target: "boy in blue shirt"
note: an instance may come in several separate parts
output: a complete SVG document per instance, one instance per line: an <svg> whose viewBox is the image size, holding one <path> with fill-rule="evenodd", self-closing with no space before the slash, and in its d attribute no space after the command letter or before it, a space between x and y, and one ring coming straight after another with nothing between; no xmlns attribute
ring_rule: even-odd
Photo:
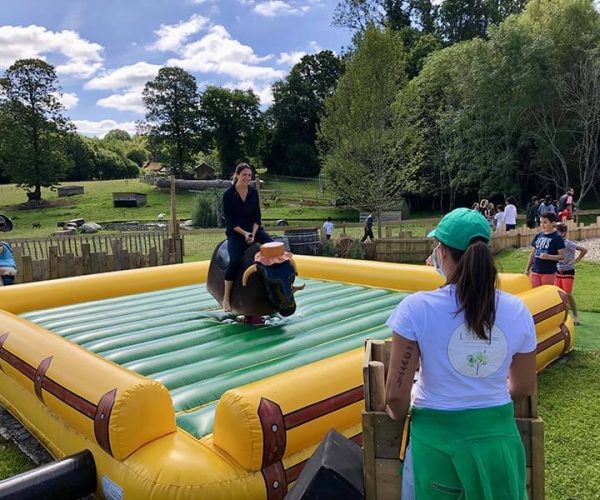
<svg viewBox="0 0 600 500"><path fill-rule="evenodd" d="M554 285L557 268L557 261L564 259L565 249L565 244L563 239L559 233L554 229L555 214L551 212L547 212L540 216L540 227L543 230L534 237L531 244L532 248L525 271L525 274L529 276L532 287L537 287L543 285Z"/></svg>

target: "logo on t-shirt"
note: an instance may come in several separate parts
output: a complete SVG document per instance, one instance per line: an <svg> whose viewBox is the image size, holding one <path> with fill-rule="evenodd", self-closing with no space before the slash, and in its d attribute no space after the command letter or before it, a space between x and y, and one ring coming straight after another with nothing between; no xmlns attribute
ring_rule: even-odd
<svg viewBox="0 0 600 500"><path fill-rule="evenodd" d="M496 326L493 327L491 334L491 341L478 338L474 333L469 331L464 323L453 332L448 345L448 355L451 365L461 374L468 377L481 378L489 376L493 374L500 369L504 362L508 351L507 341L504 332Z"/></svg>

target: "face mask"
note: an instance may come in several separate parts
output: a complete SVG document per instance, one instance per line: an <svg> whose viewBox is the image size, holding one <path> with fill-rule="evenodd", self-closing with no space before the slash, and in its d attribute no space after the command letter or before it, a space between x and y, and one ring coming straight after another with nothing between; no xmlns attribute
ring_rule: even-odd
<svg viewBox="0 0 600 500"><path fill-rule="evenodd" d="M434 268L442 277L445 277L445 274L438 259L437 250L439 247L439 245L433 249L431 256L431 260Z"/></svg>

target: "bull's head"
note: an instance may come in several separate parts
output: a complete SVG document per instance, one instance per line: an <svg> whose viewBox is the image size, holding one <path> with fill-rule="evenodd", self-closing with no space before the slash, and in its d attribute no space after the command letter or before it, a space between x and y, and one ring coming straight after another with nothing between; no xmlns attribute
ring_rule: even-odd
<svg viewBox="0 0 600 500"><path fill-rule="evenodd" d="M304 288L304 286L298 287L294 286L294 282L297 272L295 262L291 259L279 264L273 264L268 266L258 263L252 265L245 270L242 280L242 285L246 286L249 278L252 274L258 272L262 278L267 293L268 299L272 306L283 316L290 316L296 311L296 305L294 295L295 292Z"/></svg>

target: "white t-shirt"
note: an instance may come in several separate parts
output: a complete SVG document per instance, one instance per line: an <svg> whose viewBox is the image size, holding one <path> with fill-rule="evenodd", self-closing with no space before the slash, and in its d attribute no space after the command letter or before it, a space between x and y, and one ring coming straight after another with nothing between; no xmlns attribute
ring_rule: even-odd
<svg viewBox="0 0 600 500"><path fill-rule="evenodd" d="M466 330L463 313L455 314L458 307L455 295L455 285L448 285L434 291L414 293L406 297L396 308L386 323L394 332L409 340L415 341L419 344L421 365L419 377L413 389L413 404L418 407L447 410L478 408L502 405L511 401L507 381L509 369L514 353L530 353L536 349L537 342L532 315L519 298L501 291L497 291L497 303L496 320L492 332L492 341L482 340Z"/></svg>
<svg viewBox="0 0 600 500"><path fill-rule="evenodd" d="M323 225L323 229L325 230L325 234L328 235L332 235L332 234L334 227L333 223L329 221L326 221Z"/></svg>
<svg viewBox="0 0 600 500"><path fill-rule="evenodd" d="M506 224L516 225L517 211L516 206L512 204L508 204L504 209L504 215Z"/></svg>
<svg viewBox="0 0 600 500"><path fill-rule="evenodd" d="M503 227L505 220L505 213L502 211L498 211L494 216L494 220L496 224L496 229L500 231Z"/></svg>

